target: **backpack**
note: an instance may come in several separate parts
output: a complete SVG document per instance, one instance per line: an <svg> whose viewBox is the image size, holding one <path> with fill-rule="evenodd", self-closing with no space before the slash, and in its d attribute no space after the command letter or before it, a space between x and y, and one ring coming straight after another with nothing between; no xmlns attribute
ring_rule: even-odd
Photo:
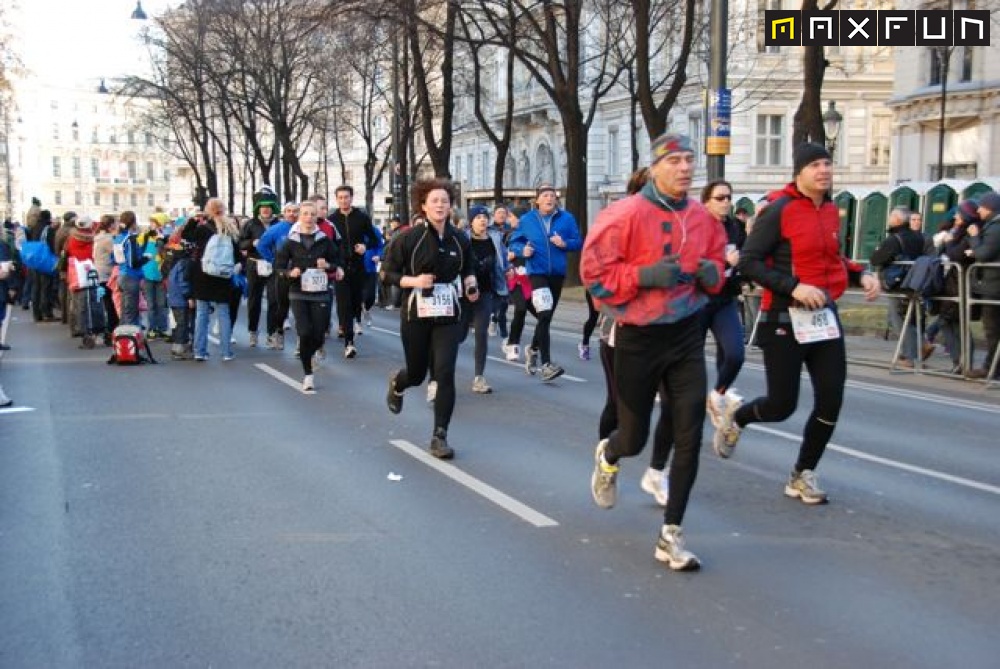
<svg viewBox="0 0 1000 669"><path fill-rule="evenodd" d="M904 246L903 240L898 234L892 233L900 245L901 253L897 255L893 263L884 267L880 272L880 276L883 290L887 292L897 292L900 290L904 280L912 266L897 264L900 261L912 261L914 258L903 252Z"/></svg>
<svg viewBox="0 0 1000 669"><path fill-rule="evenodd" d="M148 362L156 363L141 328L131 325L119 325L112 334L112 342L113 352L107 363L122 365L136 365Z"/></svg>
<svg viewBox="0 0 1000 669"><path fill-rule="evenodd" d="M113 244L113 257L115 264L122 266L126 266L131 269L138 270L142 269L147 260L141 251L139 250L137 236L133 234L126 234L118 241Z"/></svg>
<svg viewBox="0 0 1000 669"><path fill-rule="evenodd" d="M214 233L207 243L201 258L201 269L207 275L223 278L231 278L234 273L235 264L232 241L228 236L218 233Z"/></svg>
<svg viewBox="0 0 1000 669"><path fill-rule="evenodd" d="M46 240L48 234L49 226L45 226L41 232L39 240L24 242L20 251L22 263L30 269L48 275L56 275L59 258L51 249Z"/></svg>
<svg viewBox="0 0 1000 669"><path fill-rule="evenodd" d="M944 287L944 274L943 267L940 257L930 256L919 256L913 263L900 283L900 290L926 299L942 294Z"/></svg>

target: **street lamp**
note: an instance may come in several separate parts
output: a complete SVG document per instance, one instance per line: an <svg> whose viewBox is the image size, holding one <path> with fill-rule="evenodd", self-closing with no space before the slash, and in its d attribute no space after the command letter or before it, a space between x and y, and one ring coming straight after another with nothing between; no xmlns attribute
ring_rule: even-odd
<svg viewBox="0 0 1000 669"><path fill-rule="evenodd" d="M822 116L826 139L826 146L832 157L836 150L836 146L837 138L841 128L843 117L835 108L835 102L831 100L828 103L828 107Z"/></svg>
<svg viewBox="0 0 1000 669"><path fill-rule="evenodd" d="M147 15L143 9L141 4L141 0L137 0L137 4L135 9L131 15L131 19L136 20L144 21L148 19Z"/></svg>

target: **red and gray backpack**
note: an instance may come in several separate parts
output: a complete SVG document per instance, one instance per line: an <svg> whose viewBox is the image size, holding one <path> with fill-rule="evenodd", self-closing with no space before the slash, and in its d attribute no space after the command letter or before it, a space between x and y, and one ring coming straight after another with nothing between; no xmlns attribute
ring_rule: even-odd
<svg viewBox="0 0 1000 669"><path fill-rule="evenodd" d="M107 364L130 365L136 365L144 363L156 363L149 346L141 328L131 325L121 325L114 329L112 337L113 352Z"/></svg>

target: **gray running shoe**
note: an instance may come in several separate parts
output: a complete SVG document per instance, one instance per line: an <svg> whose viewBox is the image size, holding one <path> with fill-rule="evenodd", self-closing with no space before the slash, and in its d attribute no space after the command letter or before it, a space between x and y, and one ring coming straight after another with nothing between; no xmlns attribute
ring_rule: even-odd
<svg viewBox="0 0 1000 669"><path fill-rule="evenodd" d="M431 455L439 459L448 460L454 458L454 450L448 445L446 432L442 429L438 429L432 438L429 450Z"/></svg>
<svg viewBox="0 0 1000 669"><path fill-rule="evenodd" d="M655 559L666 564L673 571L691 571L700 569L700 562L696 555L685 549L685 543L681 527L677 525L664 525L661 529L657 542L655 552Z"/></svg>
<svg viewBox="0 0 1000 669"><path fill-rule="evenodd" d="M617 498L617 475L620 468L616 465L611 465L606 462L604 455L608 443L608 439L603 439L598 444L595 450L595 465L591 480L591 490L594 501L601 508L610 509L615 505Z"/></svg>
<svg viewBox="0 0 1000 669"><path fill-rule="evenodd" d="M545 364L541 368L541 380L544 382L551 382L564 374L565 370L561 367L550 362Z"/></svg>
<svg viewBox="0 0 1000 669"><path fill-rule="evenodd" d="M525 349L525 370L528 375L533 375L538 371L539 355L538 349L530 346Z"/></svg>
<svg viewBox="0 0 1000 669"><path fill-rule="evenodd" d="M829 500L826 492L819 488L818 483L818 479L814 471L806 469L801 472L792 472L786 485L784 491L785 495L792 498L797 498L805 504L810 505L824 504Z"/></svg>
<svg viewBox="0 0 1000 669"><path fill-rule="evenodd" d="M713 449L718 456L724 459L730 458L741 436L742 429L735 421L734 414L743 404L742 397L727 391L725 408L721 418L720 425L716 428L713 438Z"/></svg>

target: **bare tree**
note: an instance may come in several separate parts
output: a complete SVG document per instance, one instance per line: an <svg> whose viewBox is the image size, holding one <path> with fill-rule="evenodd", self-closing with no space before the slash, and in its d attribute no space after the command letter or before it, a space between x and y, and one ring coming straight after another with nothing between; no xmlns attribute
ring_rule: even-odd
<svg viewBox="0 0 1000 669"><path fill-rule="evenodd" d="M803 45L803 92L801 100L793 118L793 129L792 146L805 142L814 142L825 146L826 138L822 115L822 90L826 67L829 65L825 57L825 48L821 45ZM837 0L829 0L821 6L818 0L803 0L801 10L832 10L837 4Z"/></svg>

